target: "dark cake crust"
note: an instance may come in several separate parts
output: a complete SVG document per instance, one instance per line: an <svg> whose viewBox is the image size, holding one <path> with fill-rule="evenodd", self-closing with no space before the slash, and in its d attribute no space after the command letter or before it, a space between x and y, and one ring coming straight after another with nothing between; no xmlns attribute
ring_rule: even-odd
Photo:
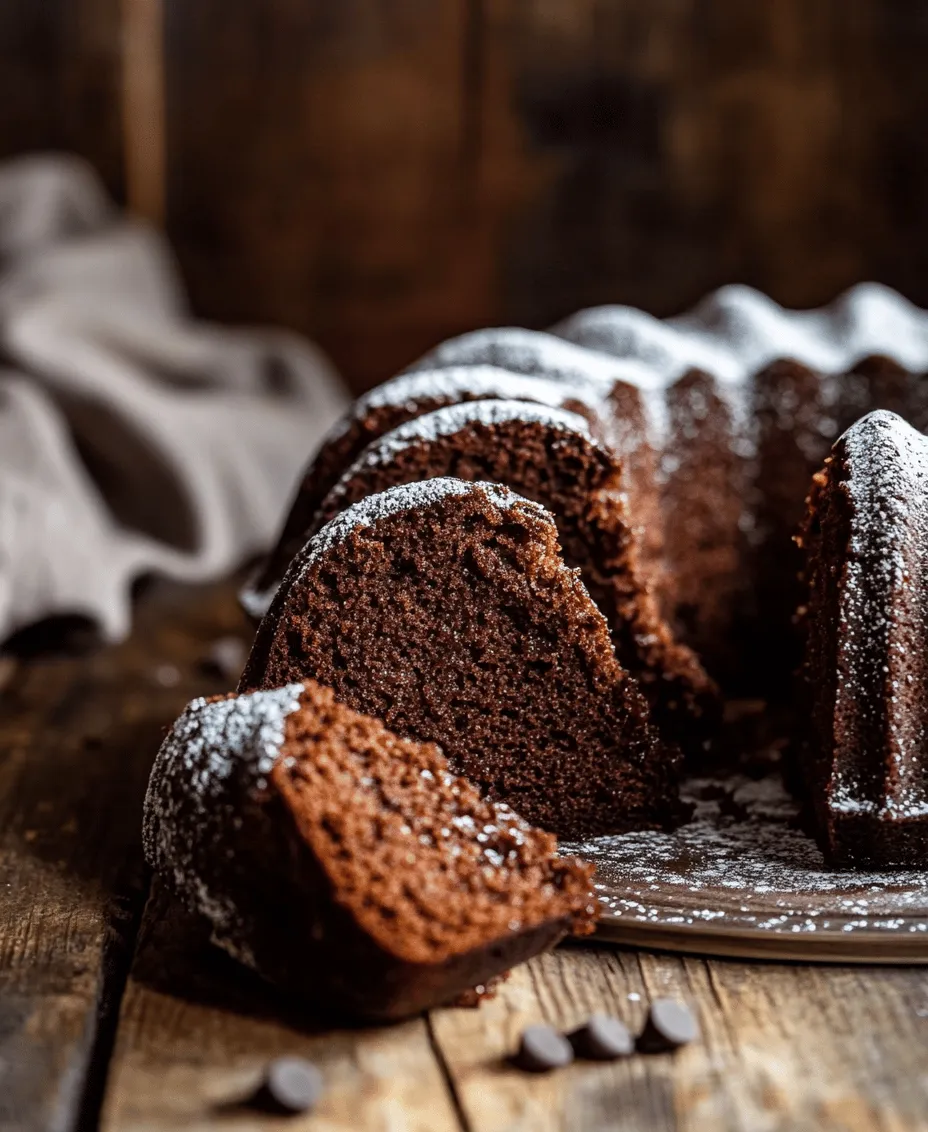
<svg viewBox="0 0 928 1132"><path fill-rule="evenodd" d="M928 441L891 413L874 412L857 423L838 441L823 470L815 478L801 544L806 553L807 605L801 613L807 641L801 680L811 719L811 731L801 753L800 768L822 849L833 864L873 868L922 866L928 858L928 773L925 766L926 735L924 723L928 681L925 646L928 635Z"/></svg>
<svg viewBox="0 0 928 1132"><path fill-rule="evenodd" d="M793 613L804 600L802 580L803 558L794 538L803 522L809 483L828 457L833 443L860 418L875 410L895 411L920 432L928 430L928 385L923 374L910 372L886 356L870 355L861 359L845 373L828 375L791 360L776 361L753 377L753 414L757 425L758 445L753 508L755 517L749 575L754 595L748 626L758 651L765 657L763 676L768 693L780 698L793 694L792 676L801 661L801 642L795 631Z"/></svg>
<svg viewBox="0 0 928 1132"><path fill-rule="evenodd" d="M448 1002L475 986L480 990L513 965L553 945L568 932L589 933L598 910L589 884L593 867L555 856L555 838L532 828L505 807L492 807L466 782L448 775L446 760L434 746L402 741L378 723L336 703L330 690L309 682L256 696L194 702L178 722L156 761L145 809L145 847L148 860L177 897L212 923L214 940L276 984L330 1010L378 1021L405 1017Z"/></svg>
<svg viewBox="0 0 928 1132"><path fill-rule="evenodd" d="M502 488L447 479L395 488L349 509L321 530L292 565L257 636L239 689L271 688L310 676L331 686L347 705L382 719L399 734L440 743L454 770L474 781L489 798L507 801L529 820L555 832L578 836L649 826L672 820L676 812L676 750L660 741L639 688L617 662L605 623L577 576L559 558L556 527L544 510Z"/></svg>

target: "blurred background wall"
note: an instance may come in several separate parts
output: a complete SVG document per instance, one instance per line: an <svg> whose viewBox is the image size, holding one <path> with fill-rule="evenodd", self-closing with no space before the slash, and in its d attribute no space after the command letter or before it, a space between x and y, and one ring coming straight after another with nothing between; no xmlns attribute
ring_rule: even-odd
<svg viewBox="0 0 928 1132"><path fill-rule="evenodd" d="M94 163L117 198L167 228L199 313L222 320L279 322L310 334L325 347L357 390L383 379L442 337L485 323L544 325L580 306L609 301L635 304L662 315L678 312L724 281L750 282L787 305L821 304L858 279L878 278L928 306L928 4L918 0L4 0L0 5L0 157L48 147L76 151Z"/></svg>

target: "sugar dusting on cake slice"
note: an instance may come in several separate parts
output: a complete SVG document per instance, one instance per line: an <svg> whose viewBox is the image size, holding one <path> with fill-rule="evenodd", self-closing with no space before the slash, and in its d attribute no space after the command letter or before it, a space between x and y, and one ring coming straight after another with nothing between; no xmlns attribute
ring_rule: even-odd
<svg viewBox="0 0 928 1132"><path fill-rule="evenodd" d="M380 520L399 513L425 509L447 497L466 495L481 491L492 504L505 511L517 505L532 509L553 523L553 518L544 508L501 485L482 482L469 482L449 477L439 477L404 485L399 485L377 494L368 496L333 518L309 541L303 551L295 560L280 586L284 589L291 574L297 576L309 565L357 529L370 527Z"/></svg>
<svg viewBox="0 0 928 1132"><path fill-rule="evenodd" d="M407 422L370 444L343 477L343 482L362 468L378 466L390 462L397 454L418 443L431 443L454 435L471 425L478 424L487 427L517 421L541 424L558 432L579 434L591 444L596 444L586 420L577 414L536 402L488 399L461 403L442 408Z"/></svg>
<svg viewBox="0 0 928 1132"><path fill-rule="evenodd" d="M635 358L616 359L594 353L565 339L557 334L512 327L498 327L474 331L443 342L411 366L408 372L445 369L449 367L490 365L518 374L554 379L562 383L598 386L604 395L608 395L617 380L650 383L653 379L648 366L640 364Z"/></svg>
<svg viewBox="0 0 928 1132"><path fill-rule="evenodd" d="M531 371L523 373L492 365L474 364L410 370L365 393L355 403L350 413L351 419L360 419L373 410L384 407L446 399L459 400L462 395L475 399L490 398L537 401L554 406L562 406L571 401L579 401L596 413L600 412L614 382L595 371L590 373L576 371L568 379L548 377L542 372Z"/></svg>
<svg viewBox="0 0 928 1132"><path fill-rule="evenodd" d="M156 757L144 804L143 839L144 854L152 867L169 877L175 890L212 924L215 941L241 961L253 966L253 958L246 948L236 947L232 942L240 925L240 911L225 893L213 890L201 854L222 843L229 829L241 824L243 816L230 806L229 780L235 775L239 781L238 795L264 790L283 741L287 717L298 709L303 685L295 682L282 688L258 692L252 696L194 700L176 722ZM200 832L194 840L184 830L194 820Z"/></svg>
<svg viewBox="0 0 928 1132"><path fill-rule="evenodd" d="M556 838L531 826L506 805L483 800L471 784L450 774L446 758L436 746L401 739L375 719L355 713L337 701L332 690L309 680L274 690L189 704L157 756L145 805L145 857L176 899L211 927L213 942L288 992L364 1017L389 1018L418 1014L475 987L477 995L507 968L555 944L567 933L589 934L598 912L589 865L556 855Z"/></svg>

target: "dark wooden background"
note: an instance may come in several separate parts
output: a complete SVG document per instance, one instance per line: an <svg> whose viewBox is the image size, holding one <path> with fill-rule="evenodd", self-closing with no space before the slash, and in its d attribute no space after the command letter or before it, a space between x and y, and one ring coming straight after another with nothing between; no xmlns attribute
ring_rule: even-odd
<svg viewBox="0 0 928 1132"><path fill-rule="evenodd" d="M307 0L4 0L0 5L0 155L61 146L87 155L119 198L167 227L199 312L214 318L285 323L317 337L359 389L385 377L440 338L480 324L510 322L541 326L583 304L620 300L664 314L680 310L723 281L746 281L795 306L824 302L857 279L878 278L928 306L928 5L919 0Z"/></svg>

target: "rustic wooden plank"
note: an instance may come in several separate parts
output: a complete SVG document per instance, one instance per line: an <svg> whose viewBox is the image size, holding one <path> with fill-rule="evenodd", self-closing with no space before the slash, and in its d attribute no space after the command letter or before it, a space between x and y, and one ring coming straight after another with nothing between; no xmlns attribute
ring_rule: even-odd
<svg viewBox="0 0 928 1132"><path fill-rule="evenodd" d="M165 172L164 101L163 12L161 0L122 0L122 32L123 54L122 79L124 144L127 205L131 211L160 226L164 221L165 195Z"/></svg>
<svg viewBox="0 0 928 1132"><path fill-rule="evenodd" d="M205 594L161 587L153 591L140 614L138 630L123 646L86 655L27 662L6 673L0 701L0 975L0 1129L21 1132L34 1129L68 1130L92 1119L100 1097L112 1011L124 978L143 895L140 841L141 800L150 765L164 729L193 694L219 691L229 684L204 673L199 662L207 642L242 625L230 587Z"/></svg>
<svg viewBox="0 0 928 1132"><path fill-rule="evenodd" d="M568 948L539 959L516 971L497 997L478 1012L450 1010L433 1013L430 1024L468 1124L475 1132L646 1129L820 1130L921 1128L928 1099L928 1077L924 1070L928 1048L928 973L916 968L817 967L713 961L595 948ZM690 1002L700 1017L704 1040L674 1055L640 1056L608 1065L577 1062L566 1071L531 1080L505 1063L525 1025L541 1020L570 1030L596 1009L614 1013L637 1030L651 998L665 995Z"/></svg>
<svg viewBox="0 0 928 1132"><path fill-rule="evenodd" d="M542 0L323 3L165 0L169 225L199 306L213 316L281 321L319 337L358 389L380 379L442 337L478 324L517 322L540 327L584 304L621 301L665 314L677 312L720 284L737 280L754 284L790 306L824 302L860 277L879 277L928 306L928 144L922 126L928 95L922 76L928 26L914 8L876 2L744 4L741 0L578 0L568 5Z"/></svg>
<svg viewBox="0 0 928 1132"><path fill-rule="evenodd" d="M928 25L916 7L870 1L746 5L740 0L575 0L493 0L315 2L223 0L9 0L0 7L0 156L47 147L73 149L90 159L122 200L127 167L139 210L157 219L164 206L196 304L207 316L286 323L319 338L358 389L379 380L444 336L481 324L517 322L540 327L584 304L621 300L664 314L683 309L719 283L749 281L790 306L823 302L860 277L878 277L928 306L928 140L921 125L928 107L923 71ZM154 31L163 5L166 35L163 74Z"/></svg>
<svg viewBox="0 0 928 1132"><path fill-rule="evenodd" d="M212 316L280 321L315 335L349 373L369 383L385 377L442 333L467 325L486 291L485 278L471 279L464 251L474 237L463 193L462 74L466 0L425 5L417 0L359 0L350 4L233 0L165 0L168 176L168 223L197 304Z"/></svg>
<svg viewBox="0 0 928 1132"><path fill-rule="evenodd" d="M508 104L518 114L523 164L554 163L541 189L524 201L509 233L506 292L501 296L508 317L542 324L586 303L629 302L661 314L675 313L721 283L750 282L788 305L820 304L860 278L875 277L901 287L923 305L928 299L923 270L928 244L915 228L926 216L923 190L928 176L928 146L918 126L927 93L915 58L924 58L928 27L913 11L861 0L850 5L810 4L795 0L766 5L688 0L582 0L572 5L552 5L544 0L505 0L487 7L487 115L495 119Z"/></svg>
<svg viewBox="0 0 928 1132"><path fill-rule="evenodd" d="M348 1132L395 1128L410 1132L454 1132L461 1127L423 1019L389 1027L352 1030L338 1029L294 1007L208 944L202 925L186 920L158 891L150 901L123 1004L101 1127L106 1132L206 1129L222 1114L237 1128L277 1129L281 1121L247 1106L269 1059L284 1054L308 1057L317 1063L325 1075L325 1096L314 1115L289 1121L288 1127Z"/></svg>
<svg viewBox="0 0 928 1132"><path fill-rule="evenodd" d="M117 200L122 198L124 185L122 135L120 0L5 0L0 6L0 157L16 156L24 152L53 149L79 153L94 165Z"/></svg>

